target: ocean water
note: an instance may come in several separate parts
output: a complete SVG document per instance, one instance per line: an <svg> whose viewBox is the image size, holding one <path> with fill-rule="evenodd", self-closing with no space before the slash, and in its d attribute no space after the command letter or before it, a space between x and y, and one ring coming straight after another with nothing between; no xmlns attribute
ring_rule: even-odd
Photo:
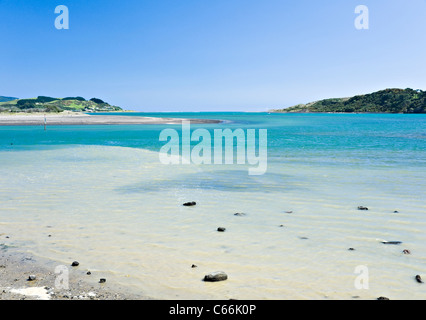
<svg viewBox="0 0 426 320"><path fill-rule="evenodd" d="M0 127L0 245L68 264L75 260L79 260L81 270L91 270L94 280L99 275L123 286L132 292L159 299L370 299L386 296L392 299L426 299L426 287L413 279L417 275L426 276L426 115L330 114L205 113L131 113L126 116L138 115L224 120L219 124L191 125L192 130L203 128L212 133L214 129L268 129L268 168L264 175L248 176L249 165L165 165L159 161L159 151L166 142L159 141L160 131L166 128L180 129L180 125L50 126L45 132L42 127ZM204 274L223 270L229 277L227 281L216 283L202 282ZM357 288L360 274L369 288ZM385 245L381 240L402 241L401 245ZM196 207L182 207L186 201L197 201ZM356 210L360 205L369 207L368 211ZM217 232L217 227L226 227L225 233ZM356 273L360 266L369 273ZM411 254L402 254L404 249L410 250ZM238 211L245 216L235 216Z"/></svg>

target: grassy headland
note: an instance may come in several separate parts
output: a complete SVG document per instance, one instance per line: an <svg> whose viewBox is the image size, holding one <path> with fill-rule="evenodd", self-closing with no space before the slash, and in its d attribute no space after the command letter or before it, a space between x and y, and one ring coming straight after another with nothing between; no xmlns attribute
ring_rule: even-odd
<svg viewBox="0 0 426 320"><path fill-rule="evenodd" d="M376 92L370 94L360 95L348 98L340 98L326 99L306 104L299 104L295 106L287 108L269 111L271 112L294 113L426 113L426 91L407 89L387 89Z"/></svg>
<svg viewBox="0 0 426 320"><path fill-rule="evenodd" d="M43 96L38 96L37 98L25 99L16 99L5 97L0 97L4 101L0 103L0 112L15 113L20 113L24 112L29 113L37 113L41 112L50 113L59 113L64 111L83 112L104 112L123 111L123 109L117 106L113 106L102 100L97 98L94 98L87 100L82 97L77 97L55 98Z"/></svg>

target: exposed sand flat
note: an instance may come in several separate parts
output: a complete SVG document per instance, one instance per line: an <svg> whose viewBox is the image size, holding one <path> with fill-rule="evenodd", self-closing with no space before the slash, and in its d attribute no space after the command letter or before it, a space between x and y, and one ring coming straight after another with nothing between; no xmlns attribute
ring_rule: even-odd
<svg viewBox="0 0 426 320"><path fill-rule="evenodd" d="M183 120L191 121L191 123L218 123L222 121L216 120L190 119L172 118L161 118L149 117L129 116L107 115L91 115L80 113L73 114L69 113L63 114L0 114L0 126L31 126L44 125L46 120L46 125L114 125L137 124L181 124Z"/></svg>
<svg viewBox="0 0 426 320"><path fill-rule="evenodd" d="M84 266L78 267L72 267L70 263L63 265L63 262L59 262L36 257L30 254L14 250L11 248L4 249L0 251L0 300L145 300L150 299L140 294L136 295L127 293L127 290L109 279L103 272L93 270L89 276L87 270ZM58 265L64 269L68 270L68 287L59 287L57 281L59 274L56 269ZM99 277L107 278L106 283L99 284ZM35 281L28 281L29 275L34 275Z"/></svg>

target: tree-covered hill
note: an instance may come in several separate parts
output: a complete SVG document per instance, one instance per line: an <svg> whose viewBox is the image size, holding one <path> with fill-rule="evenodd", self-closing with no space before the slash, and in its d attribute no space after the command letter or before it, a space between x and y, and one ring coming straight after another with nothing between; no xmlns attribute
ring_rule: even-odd
<svg viewBox="0 0 426 320"><path fill-rule="evenodd" d="M67 111L84 112L99 112L122 111L122 108L117 106L113 106L102 100L97 98L93 98L88 100L82 97L77 97L55 98L43 96L38 96L37 98L27 99L21 99L9 100L4 102L0 102L0 112L61 112L67 110Z"/></svg>
<svg viewBox="0 0 426 320"><path fill-rule="evenodd" d="M276 110L271 110L271 112L279 112L288 113L286 112L301 113L305 112L314 113L328 113L332 112L351 113L426 113L426 91L409 89L387 89L369 94L359 95L349 98L341 98L327 99L305 104L301 104L288 108Z"/></svg>

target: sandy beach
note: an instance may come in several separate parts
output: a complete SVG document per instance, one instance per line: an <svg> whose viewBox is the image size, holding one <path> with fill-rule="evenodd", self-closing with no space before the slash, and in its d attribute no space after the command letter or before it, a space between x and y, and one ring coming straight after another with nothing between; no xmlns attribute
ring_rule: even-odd
<svg viewBox="0 0 426 320"><path fill-rule="evenodd" d="M131 116L107 115L90 115L82 113L63 112L59 114L25 114L21 113L17 114L12 114L0 113L0 126L33 126L44 125L46 121L46 126L53 125L122 125L131 124L135 125L150 124L181 124L183 120L191 121L191 123L218 123L221 121L215 120L187 119L173 118L164 118Z"/></svg>
<svg viewBox="0 0 426 320"><path fill-rule="evenodd" d="M8 249L0 247L0 300L148 300L145 297L127 293L125 289L112 282L100 272L90 271L84 266L79 266L75 267L71 266L72 262L67 266L62 263L37 257L29 253L11 251ZM63 275L57 271L58 266L68 269L68 288L60 286L64 282L58 282L58 278ZM100 279L105 279L105 283L101 283ZM59 287L56 282L60 284Z"/></svg>

